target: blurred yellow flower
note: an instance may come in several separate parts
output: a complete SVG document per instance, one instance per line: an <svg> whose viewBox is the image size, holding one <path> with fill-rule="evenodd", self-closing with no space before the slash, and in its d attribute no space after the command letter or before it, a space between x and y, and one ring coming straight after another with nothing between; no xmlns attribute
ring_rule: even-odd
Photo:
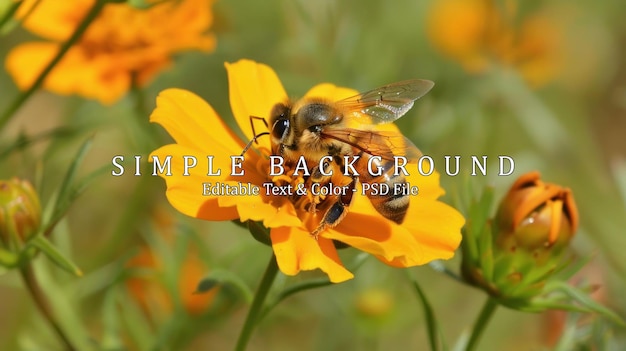
<svg viewBox="0 0 626 351"><path fill-rule="evenodd" d="M443 54L459 62L469 73L478 73L486 71L492 64L500 64L514 67L531 84L537 86L547 83L559 75L566 55L564 46L566 40L562 21L542 12L531 13L518 20L517 2L513 0L502 3L489 0L435 0L428 17L428 36L435 47Z"/></svg>
<svg viewBox="0 0 626 351"><path fill-rule="evenodd" d="M211 0L181 0L177 1L163 1L145 10L136 9L124 3L105 5L101 13L90 25L79 41L70 49L45 80L44 88L62 95L76 94L89 98L96 99L105 104L111 104L123 96L133 84L144 85L158 72L170 64L172 54L187 50L211 51L215 46L215 37L207 31L212 23ZM68 39L96 0L72 0L64 1L42 0L26 18L23 25L28 30L50 41L43 42L30 42L18 45L9 54L4 64L20 89L26 89L30 87L45 67L57 53L62 43ZM25 0L18 13L18 17L24 16L37 0Z"/></svg>
<svg viewBox="0 0 626 351"><path fill-rule="evenodd" d="M370 288L360 292L355 298L355 308L357 313L364 317L373 319L386 317L393 312L394 304L394 296L389 290L380 288Z"/></svg>
<svg viewBox="0 0 626 351"><path fill-rule="evenodd" d="M412 198L404 223L399 225L381 216L366 197L358 191L350 206L348 215L336 227L323 230L317 239L310 234L321 221L321 212L313 213L295 205L293 197L268 195L261 186L266 182L279 181L269 175L270 139L262 136L247 154L242 165L245 172L244 176L230 176L231 156L241 154L245 144L224 122L206 102L189 91L169 89L162 92L157 99L157 107L151 116L151 121L161 124L177 142L162 147L151 154L162 160L171 155L172 176L165 176L168 200L176 209L190 216L207 220L219 220L262 221L264 226L270 229L271 242L280 270L287 275L294 275L303 270L322 269L334 283L353 278L352 274L341 264L333 239L372 254L389 265L404 267L424 264L432 260L452 257L460 242L460 230L465 220L456 210L436 199L445 192L439 185L439 175L421 176L416 172L406 179L419 187L420 194ZM247 60L227 65L231 108L238 124L247 139L254 138L249 116L267 117L276 103L287 101L288 97L275 72L268 66ZM258 195L220 196L216 195L202 196L202 186L204 182L219 183L232 186L249 183L262 188ZM312 88L305 96L335 101L356 94L356 91L327 84L321 84ZM184 166L183 156L194 156L199 160L206 160L208 156L214 156L213 167L222 169L221 175L208 177L206 167L191 168L188 176L183 176ZM256 127L256 133L268 131L260 122ZM292 183L299 181L294 178L285 180Z"/></svg>

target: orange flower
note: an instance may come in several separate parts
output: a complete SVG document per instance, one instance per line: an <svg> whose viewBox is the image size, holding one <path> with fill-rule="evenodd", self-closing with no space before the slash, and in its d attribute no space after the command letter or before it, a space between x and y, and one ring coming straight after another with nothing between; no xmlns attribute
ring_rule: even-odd
<svg viewBox="0 0 626 351"><path fill-rule="evenodd" d="M145 10L136 9L126 4L106 4L99 16L90 25L79 41L70 49L45 80L44 88L62 95L76 94L108 104L115 102L127 92L135 80L138 85L146 84L156 73L170 64L172 54L187 50L211 51L215 46L215 38L207 32L212 20L211 6L212 0L182 0L178 1L165 1ZM19 45L10 52L5 63L7 69L20 89L26 89L30 87L45 67L57 53L62 43L68 39L96 0L78 0L62 1L42 0L24 22L24 27L32 32L50 40L46 42L30 42ZM23 17L36 0L26 0L16 16Z"/></svg>
<svg viewBox="0 0 626 351"><path fill-rule="evenodd" d="M562 21L553 19L545 12L532 13L518 21L517 17L517 2L508 0L501 6L490 0L436 0L430 11L428 26L428 36L437 49L442 53L458 61L470 73L484 72L494 63L515 67L528 82L537 86L544 84L553 79L560 73L560 68L564 62L565 50L563 46L566 40Z"/></svg>
<svg viewBox="0 0 626 351"><path fill-rule="evenodd" d="M414 172L406 179L412 184L419 186L419 195L412 198L404 223L399 225L381 216L366 197L358 189L349 208L348 214L336 227L323 230L316 239L310 234L321 221L322 212L312 213L293 203L299 201L293 197L265 194L262 183L285 181L295 185L302 177L290 179L287 175L269 177L270 139L262 136L246 154L242 165L245 172L243 176L231 176L231 156L241 154L245 144L220 118L208 104L191 92L177 89L167 89L158 96L156 108L151 117L151 121L161 124L177 142L162 147L151 154L162 160L171 155L172 176L164 176L167 186L167 196L171 204L181 212L190 216L207 220L220 220L261 221L270 231L272 245L280 270L287 275L294 275L303 270L322 269L334 283L353 278L352 274L341 264L333 239L372 254L382 261L392 266L405 267L424 264L432 260L452 257L461 240L460 231L465 219L455 210L436 199L443 194L437 173L427 177ZM276 103L287 101L287 94L275 73L270 67L247 60L227 65L231 108L238 124L247 139L254 138L249 116L267 117ZM203 183L219 183L232 186L249 183L260 188L260 193L234 196L203 195ZM357 91L328 84L321 84L312 88L305 96L334 101L354 95ZM208 177L206 167L191 168L185 177L183 156L194 156L198 160L207 160L207 156L214 156L213 167L221 170L221 175ZM256 133L267 132L262 122L254 125ZM392 124L384 128L395 128Z"/></svg>

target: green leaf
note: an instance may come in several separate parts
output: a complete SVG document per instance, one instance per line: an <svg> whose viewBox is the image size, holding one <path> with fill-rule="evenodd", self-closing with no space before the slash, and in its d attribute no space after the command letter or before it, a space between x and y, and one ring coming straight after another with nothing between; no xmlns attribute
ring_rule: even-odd
<svg viewBox="0 0 626 351"><path fill-rule="evenodd" d="M536 303L531 303L530 306L537 306L541 305L545 308L552 309L561 309L574 310L582 312L594 312L623 327L626 326L626 324L622 318L613 311L597 302L590 296L578 288L570 285L566 282L562 281L552 281L547 284L544 291L547 293L563 293L567 299L568 298L581 305L580 306L574 305L569 306L563 303L563 299L550 301L548 300Z"/></svg>
<svg viewBox="0 0 626 351"><path fill-rule="evenodd" d="M440 337L441 335L439 324L437 321L434 311L426 296L417 281L411 278L412 284L416 292L423 309L426 322L429 341L431 351L438 351L440 343L443 344L443 338Z"/></svg>
<svg viewBox="0 0 626 351"><path fill-rule="evenodd" d="M211 288L221 284L227 284L236 288L236 289L248 304L252 302L253 298L253 293L252 291L241 278L229 271L222 269L213 269L207 277L203 278L197 285L195 293L202 293L206 292Z"/></svg>
<svg viewBox="0 0 626 351"><path fill-rule="evenodd" d="M203 278L198 284L195 291L194 290L194 294L202 294L207 292L219 285L220 285L221 282L219 280L211 278Z"/></svg>
<svg viewBox="0 0 626 351"><path fill-rule="evenodd" d="M60 187L54 208L53 214L54 212L53 218L57 217L58 212L62 209L66 208L70 205L66 204L70 198L70 187L73 183L77 173L78 169L85 157L93 142L93 137L89 137L81 146L68 170Z"/></svg>
<svg viewBox="0 0 626 351"><path fill-rule="evenodd" d="M16 137L15 140L8 144L7 146L0 150L0 160L2 160L14 152L25 149L36 142L43 141L48 139L63 138L68 138L79 134L85 128L72 126L62 126L31 136L21 134Z"/></svg>
<svg viewBox="0 0 626 351"><path fill-rule="evenodd" d="M587 294L583 292L579 289L564 282L558 282L558 287L566 294L575 301L579 303L584 307L590 312L595 312L601 315L615 323L623 327L626 327L626 324L623 319L614 312L608 308L602 305L596 301Z"/></svg>
<svg viewBox="0 0 626 351"><path fill-rule="evenodd" d="M465 280L447 267L441 260L435 260L428 263L429 267L435 271L446 275L456 281L463 284L468 284Z"/></svg>
<svg viewBox="0 0 626 351"><path fill-rule="evenodd" d="M51 261L64 270L77 276L82 276L82 272L71 260L67 258L60 252L56 248L53 244L48 241L45 237L41 236L37 236L28 241L27 246L32 246L37 248L43 252Z"/></svg>
<svg viewBox="0 0 626 351"><path fill-rule="evenodd" d="M266 306L260 316L259 320L263 319L270 311L282 301L290 296L302 291L328 286L333 284L326 276L325 278L321 278L297 283L288 287L283 290L270 302ZM366 253L361 253L355 257L351 263L347 265L349 271L356 272L370 255Z"/></svg>
<svg viewBox="0 0 626 351"><path fill-rule="evenodd" d="M271 240L269 230L262 225L261 223L253 221L247 221L249 230L253 237L255 239L261 243L266 245L271 246Z"/></svg>
<svg viewBox="0 0 626 351"><path fill-rule="evenodd" d="M132 299L126 294L119 294L117 306L121 323L120 327L124 330L125 335L133 344L137 345L137 350L149 350L156 349L151 347L154 341L158 337L152 332L150 322L144 311L139 308L136 301Z"/></svg>
<svg viewBox="0 0 626 351"><path fill-rule="evenodd" d="M91 184L99 177L111 171L108 165L105 165L86 176L74 185L68 192L67 198L57 207L53 208L50 212L46 211L45 213L49 219L47 222L44 233L50 233L69 209L72 204L88 187Z"/></svg>
<svg viewBox="0 0 626 351"><path fill-rule="evenodd" d="M124 350L124 345L121 336L122 324L121 326L119 312L116 305L119 292L119 289L110 289L104 296L102 307L102 324L103 322L102 335L100 341L102 349L107 350Z"/></svg>

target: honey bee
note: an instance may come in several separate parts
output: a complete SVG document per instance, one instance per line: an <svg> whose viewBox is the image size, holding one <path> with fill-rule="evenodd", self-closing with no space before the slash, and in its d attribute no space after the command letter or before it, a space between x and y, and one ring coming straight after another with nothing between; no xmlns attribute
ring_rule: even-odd
<svg viewBox="0 0 626 351"><path fill-rule="evenodd" d="M412 108L414 101L426 94L435 84L429 80L409 80L391 84L338 101L306 98L295 102L277 103L271 111L268 123L264 120L269 132L259 134L249 143L244 152L258 136L270 134L272 154L282 157L286 165L295 164L303 156L310 167L310 175L304 180L307 186L329 183L334 178L330 174L333 169L345 168L346 156L355 156L356 160L350 169L357 171L347 175L349 191L325 198L320 202L318 197L308 203L308 210L313 213L321 209L324 213L317 227L310 233L316 238L324 229L338 225L346 215L358 182L388 184L392 190L395 184L406 184L404 174L393 172L396 156L400 156L409 161L415 161L422 155L416 146L399 132L377 130L373 125L394 122ZM401 225L406 215L410 200L409 195L392 191L385 193L364 191L375 209L384 217ZM372 164L380 171L375 174L370 172Z"/></svg>

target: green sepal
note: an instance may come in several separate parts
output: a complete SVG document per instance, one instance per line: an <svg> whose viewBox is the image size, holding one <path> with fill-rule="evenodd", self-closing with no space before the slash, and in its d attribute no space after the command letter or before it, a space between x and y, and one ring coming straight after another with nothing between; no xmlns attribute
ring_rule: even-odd
<svg viewBox="0 0 626 351"><path fill-rule="evenodd" d="M4 249L0 247L0 266L2 266L8 268L13 268L19 265L20 260L19 259L19 255L10 251Z"/></svg>
<svg viewBox="0 0 626 351"><path fill-rule="evenodd" d="M462 276L473 285L481 285L488 284L493 280L494 268L494 260L492 246L492 240L490 219L490 213L493 202L494 195L494 191L492 187L485 187L482 194L479 199L467 206L467 221L463 231L463 239L461 244L462 252Z"/></svg>

